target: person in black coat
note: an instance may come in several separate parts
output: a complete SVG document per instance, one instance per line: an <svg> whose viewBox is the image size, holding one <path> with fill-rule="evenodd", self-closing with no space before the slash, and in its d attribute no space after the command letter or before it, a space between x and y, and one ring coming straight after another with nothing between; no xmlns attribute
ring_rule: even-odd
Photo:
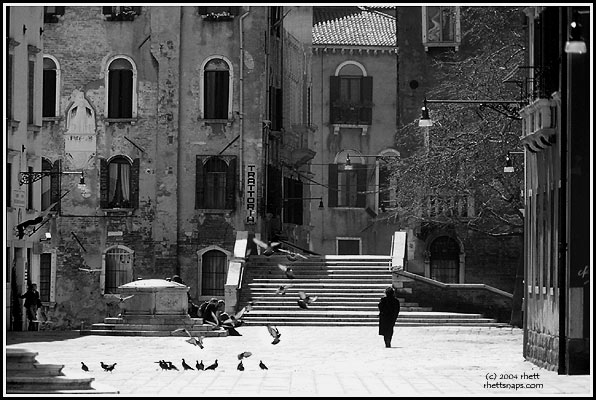
<svg viewBox="0 0 596 400"><path fill-rule="evenodd" d="M42 306L39 293L37 290L37 286L35 283L31 283L28 288L27 292L19 297L25 299L24 306L26 309L26 314L29 322L28 326L28 330L31 331L37 330L37 312L38 308Z"/></svg>
<svg viewBox="0 0 596 400"><path fill-rule="evenodd" d="M387 348L391 347L391 341L394 330L394 326L400 311L400 302L395 296L395 292L392 286L385 289L385 297L381 298L378 305L379 311L379 335L384 336L384 341Z"/></svg>

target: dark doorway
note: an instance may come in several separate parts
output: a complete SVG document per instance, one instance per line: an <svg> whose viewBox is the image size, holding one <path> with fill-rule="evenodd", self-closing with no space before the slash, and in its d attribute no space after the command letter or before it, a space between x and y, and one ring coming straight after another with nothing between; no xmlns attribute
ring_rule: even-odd
<svg viewBox="0 0 596 400"><path fill-rule="evenodd" d="M446 236L441 236L432 241L430 248L430 271L432 279L445 283L459 283L459 261L460 249L457 241L450 237Z"/></svg>

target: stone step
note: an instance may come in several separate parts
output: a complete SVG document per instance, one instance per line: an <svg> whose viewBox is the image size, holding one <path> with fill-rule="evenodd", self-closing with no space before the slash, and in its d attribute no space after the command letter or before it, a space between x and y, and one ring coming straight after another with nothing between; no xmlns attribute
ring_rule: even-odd
<svg viewBox="0 0 596 400"><path fill-rule="evenodd" d="M268 322L248 321L244 324L247 326L264 326L268 325L281 326L363 326L378 327L378 321L351 321L331 320L323 322L319 321L299 321L293 320L291 321L270 321ZM406 322L398 320L395 327L408 327L431 326L463 326L456 321L452 321L445 323L438 323L434 321L414 322ZM474 323L466 323L465 327L505 327L509 326L508 324L496 322L476 322Z"/></svg>
<svg viewBox="0 0 596 400"><path fill-rule="evenodd" d="M340 302L344 301L360 303L361 302L374 302L378 303L382 296L376 293L372 294L362 293L358 294L348 293L336 293L325 291L324 293L314 294L318 296L318 301ZM250 301L258 302L275 301L282 301L288 299L293 299L298 297L299 288L298 290L292 291L288 289L285 295L275 294L275 291L266 290L260 295L253 292L253 296L242 296L241 298L244 303ZM403 306L406 303L404 298L398 298ZM411 302L406 304L415 305L416 303ZM306 294L311 295L311 293L305 291Z"/></svg>
<svg viewBox="0 0 596 400"><path fill-rule="evenodd" d="M13 391L17 391L29 393L45 393L58 390L93 390L91 382L95 379L91 377L87 378L72 378L64 376L7 376L5 381L7 393L16 393Z"/></svg>
<svg viewBox="0 0 596 400"><path fill-rule="evenodd" d="M325 305L316 305L310 304L308 310L316 311L322 310L333 311L363 311L373 313L378 313L378 308L376 305L372 306L368 306L348 305L350 304L333 306ZM294 311L303 310L297 305L297 301L293 303L261 307L254 307L253 310L245 314L244 318L250 314L254 314L255 312L264 313L268 313L272 311ZM403 306L399 309L403 312L432 312L432 307L407 306Z"/></svg>
<svg viewBox="0 0 596 400"><path fill-rule="evenodd" d="M303 322L315 323L323 326L332 321L355 322L374 322L378 323L378 316L372 315L367 317L363 316L308 316L300 317L289 315L287 316L265 316L245 318L245 325L255 324L255 323L276 325L280 323ZM440 325L457 325L468 326L472 324L496 323L495 319L483 318L408 318L400 316L397 321L398 324L405 323L426 323Z"/></svg>
<svg viewBox="0 0 596 400"><path fill-rule="evenodd" d="M36 362L33 363L29 362L14 362L12 359L9 363L7 360L6 370L6 374L10 376L56 376L63 375L61 371L64 367L64 365L52 364L40 364Z"/></svg>
<svg viewBox="0 0 596 400"><path fill-rule="evenodd" d="M190 326L195 325L195 326L203 324L203 318L192 318L187 315L185 316L170 316L138 315L128 314L122 317L108 317L104 318L104 323L126 323L150 325L183 325Z"/></svg>
<svg viewBox="0 0 596 400"><path fill-rule="evenodd" d="M291 279L271 279L254 283L252 282L242 286L244 287L253 288L262 288L273 287L276 289L282 285L291 284L296 287L299 286L302 288L310 287L317 288L331 288L335 290L345 289L356 290L360 292L367 290L380 290L383 294L385 288L391 285L391 281L372 283L359 280L335 279L302 279L298 278L289 280Z"/></svg>
<svg viewBox="0 0 596 400"><path fill-rule="evenodd" d="M39 353L20 348L9 348L5 350L5 354L8 362L21 363L32 363L36 362L35 359L38 354Z"/></svg>
<svg viewBox="0 0 596 400"><path fill-rule="evenodd" d="M288 310L253 310L246 314L243 318L245 320L264 317L294 317L298 318L303 317L308 317L327 318L334 317L373 318L378 318L378 311L374 312L353 310L334 310L330 311L323 309L317 309L313 306L308 309L302 309L295 307ZM398 318L433 319L484 319L483 314L441 312L415 311L413 312L405 311L400 313Z"/></svg>
<svg viewBox="0 0 596 400"><path fill-rule="evenodd" d="M340 282L345 281L349 282L356 281L371 281L387 282L391 285L391 276L387 274L366 274L368 275L360 274L352 274L354 275L344 274L327 275L325 274L311 274L310 276L294 270L296 278L294 279L305 279L316 281L326 280L331 281L336 281ZM251 278L251 282L261 282L270 280L275 281L283 280L288 282L288 278L284 275L272 275L267 277L261 276Z"/></svg>
<svg viewBox="0 0 596 400"><path fill-rule="evenodd" d="M137 336L158 337L174 336L168 331L149 330L147 331L131 330L100 329L94 329L90 330L82 330L80 335L92 335L115 336ZM215 330L217 331L201 332L190 332L194 336L217 337L224 337L228 335L227 330ZM180 335L181 339L185 337L184 335Z"/></svg>

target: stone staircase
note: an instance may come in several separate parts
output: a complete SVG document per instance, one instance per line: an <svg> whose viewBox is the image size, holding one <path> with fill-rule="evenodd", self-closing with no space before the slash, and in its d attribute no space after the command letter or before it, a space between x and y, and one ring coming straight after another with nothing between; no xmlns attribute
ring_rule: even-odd
<svg viewBox="0 0 596 400"><path fill-rule="evenodd" d="M94 378L90 377L67 377L61 372L65 365L47 364L41 364L36 361L36 357L38 353L18 348L5 348L6 360L6 394L36 394L40 393L57 394L76 394L80 395L91 394L118 394L119 392L115 389L104 387L94 382Z"/></svg>
<svg viewBox="0 0 596 400"><path fill-rule="evenodd" d="M229 335L225 329L216 329L215 331L211 325L204 324L202 318L196 318L176 316L125 316L121 317L110 317L104 318L104 323L98 323L92 324L87 330L83 327L80 331L81 335L127 336L151 336L155 337L174 336L185 336L184 332L171 334L173 330L183 327L187 329L193 336L216 337L221 337Z"/></svg>
<svg viewBox="0 0 596 400"><path fill-rule="evenodd" d="M254 302L253 309L242 317L246 325L283 325L306 326L320 325L331 326L378 326L378 302L383 295L385 288L392 284L392 275L389 269L390 261L389 256L310 256L307 260L289 261L285 256L275 255L268 257L260 255L250 257L244 269L239 302L239 309L250 301ZM431 307L420 307L417 303L407 302L400 297L401 311L396 325L405 326L453 325L478 326L503 326L494 319L485 318L480 314L445 312L435 312ZM317 300L306 309L298 308L299 291L304 291L309 297L318 296ZM295 278L290 280L278 266L279 263L293 269ZM279 287L288 284L292 285L283 295L275 293Z"/></svg>

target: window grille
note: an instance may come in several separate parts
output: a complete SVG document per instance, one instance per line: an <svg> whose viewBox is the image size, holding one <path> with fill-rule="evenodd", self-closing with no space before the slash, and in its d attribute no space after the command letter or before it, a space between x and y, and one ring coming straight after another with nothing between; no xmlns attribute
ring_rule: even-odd
<svg viewBox="0 0 596 400"><path fill-rule="evenodd" d="M224 292L226 277L226 271L227 257L223 252L216 250L210 250L203 254L202 259L201 294L205 296L224 296Z"/></svg>

